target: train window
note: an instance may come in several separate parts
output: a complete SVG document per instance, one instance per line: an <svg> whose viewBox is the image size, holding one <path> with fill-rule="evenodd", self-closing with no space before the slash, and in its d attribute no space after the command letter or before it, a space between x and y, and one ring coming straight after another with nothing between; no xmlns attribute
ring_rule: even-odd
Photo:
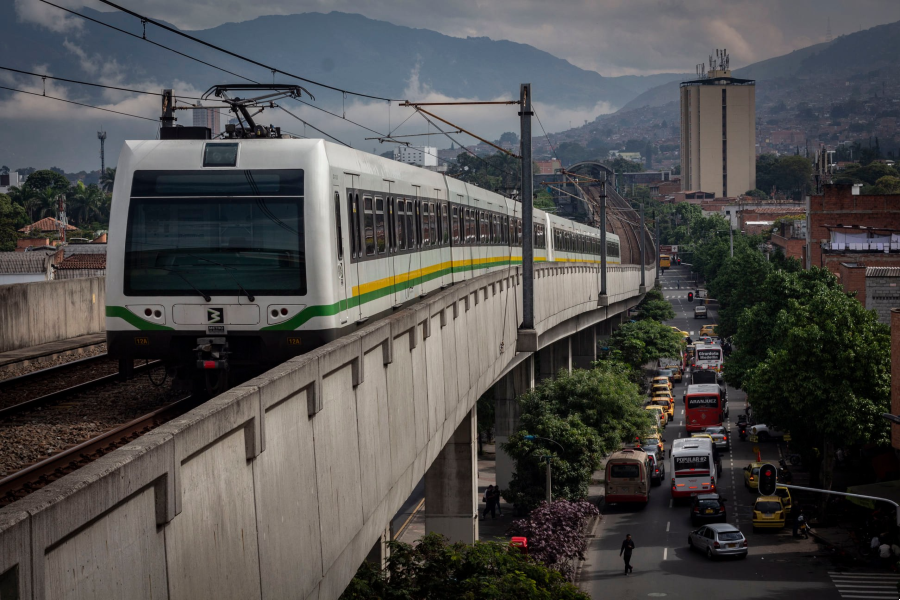
<svg viewBox="0 0 900 600"><path fill-rule="evenodd" d="M473 230L471 209L464 209L465 217L465 240L467 244L472 243Z"/></svg>
<svg viewBox="0 0 900 600"><path fill-rule="evenodd" d="M479 221L480 225L479 234L479 239L482 244L486 244L489 243L489 228L488 217L484 211L479 211Z"/></svg>
<svg viewBox="0 0 900 600"><path fill-rule="evenodd" d="M396 242L398 250L402 250L406 248L406 229L405 202L402 198L397 201L396 226Z"/></svg>
<svg viewBox="0 0 900 600"><path fill-rule="evenodd" d="M460 236L461 232L459 215L460 211L459 207L453 206L451 209L451 224L452 230L451 234L452 238L452 243L457 245L460 241Z"/></svg>
<svg viewBox="0 0 900 600"><path fill-rule="evenodd" d="M413 201L406 201L406 220L407 226L406 233L407 249L413 249L417 246L416 223Z"/></svg>
<svg viewBox="0 0 900 600"><path fill-rule="evenodd" d="M340 196L338 192L334 192L335 224L337 258L339 261L343 260L342 222L341 221Z"/></svg>
<svg viewBox="0 0 900 600"><path fill-rule="evenodd" d="M422 213L422 200L416 200L416 248L420 247L427 241L422 234L422 219L425 217Z"/></svg>
<svg viewBox="0 0 900 600"><path fill-rule="evenodd" d="M438 238L437 223L437 219L436 208L435 203L429 203L429 219L431 238L431 245L435 245L439 242Z"/></svg>
<svg viewBox="0 0 900 600"><path fill-rule="evenodd" d="M375 225L373 203L373 199L370 197L364 197L364 212L363 216L364 220L363 229L364 229L365 247L366 255L375 255L375 232L374 234Z"/></svg>
<svg viewBox="0 0 900 600"><path fill-rule="evenodd" d="M442 204L441 209L442 240L445 245L450 242L450 232L448 220L448 204Z"/></svg>
<svg viewBox="0 0 900 600"><path fill-rule="evenodd" d="M421 203L421 229L422 233L421 238L421 244L424 246L430 244L429 225L428 221L429 217L429 208L428 203Z"/></svg>
<svg viewBox="0 0 900 600"><path fill-rule="evenodd" d="M349 216L351 244L351 257L356 258L359 253L359 217L359 203L358 196L349 192L348 197L350 200L350 212Z"/></svg>
<svg viewBox="0 0 900 600"><path fill-rule="evenodd" d="M385 213L384 200L381 198L376 198L375 202L376 204L376 239L377 251L379 254L383 254L387 251L386 238Z"/></svg>
<svg viewBox="0 0 900 600"><path fill-rule="evenodd" d="M517 224L517 244L520 248L522 245L522 221L519 219L516 220Z"/></svg>
<svg viewBox="0 0 900 600"><path fill-rule="evenodd" d="M496 245L502 242L502 234L501 230L502 220L500 216L494 215L494 241Z"/></svg>

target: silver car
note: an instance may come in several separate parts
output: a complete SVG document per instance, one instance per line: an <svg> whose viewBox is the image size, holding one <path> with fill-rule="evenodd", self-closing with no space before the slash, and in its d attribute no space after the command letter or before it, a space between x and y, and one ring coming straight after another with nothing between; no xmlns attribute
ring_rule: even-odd
<svg viewBox="0 0 900 600"><path fill-rule="evenodd" d="M727 430L722 426L710 426L705 429L704 432L710 435L717 449L722 450L729 450L730 444Z"/></svg>
<svg viewBox="0 0 900 600"><path fill-rule="evenodd" d="M703 552L709 558L724 556L738 556L744 559L748 553L748 543L745 537L737 527L727 523L716 523L703 526L689 534L688 543L689 547Z"/></svg>

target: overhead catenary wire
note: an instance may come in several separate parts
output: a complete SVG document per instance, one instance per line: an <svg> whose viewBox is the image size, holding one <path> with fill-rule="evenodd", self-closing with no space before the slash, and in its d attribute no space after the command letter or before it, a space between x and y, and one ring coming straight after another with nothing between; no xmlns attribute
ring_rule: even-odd
<svg viewBox="0 0 900 600"><path fill-rule="evenodd" d="M402 100L389 98L347 90L297 75L247 57L190 35L153 19L140 14L107 0L99 0L100 2L139 19L145 24L149 23L170 32L215 50L244 61L266 69L273 73L278 73L327 89L356 96L378 100L393 101L399 102Z"/></svg>
<svg viewBox="0 0 900 600"><path fill-rule="evenodd" d="M105 108L57 97L4 86L0 86L1 89L26 94L50 99L89 108L131 117L155 122L159 120L133 114Z"/></svg>
<svg viewBox="0 0 900 600"><path fill-rule="evenodd" d="M554 155L561 164L561 160L558 155L555 148L552 143L544 127L543 126L535 108L532 105L532 110L541 128L544 135L547 140Z"/></svg>
<svg viewBox="0 0 900 600"><path fill-rule="evenodd" d="M143 90L138 90L127 88L70 79L44 74L36 73L3 66L0 66L0 70L2 70L48 79L81 85L126 92L140 94L158 96L162 96L162 93ZM202 98L196 97L179 95L180 98L199 100Z"/></svg>
<svg viewBox="0 0 900 600"><path fill-rule="evenodd" d="M276 104L275 107L280 109L295 119L299 121L305 125L343 145L352 148L352 146L331 135L320 129L312 125L303 119L294 114L282 106Z"/></svg>
<svg viewBox="0 0 900 600"><path fill-rule="evenodd" d="M82 14L68 8L63 7L53 3L48 0L38 0L41 2L81 18L98 24L135 38L141 40L145 41L153 45L194 61L239 78L252 83L260 83L252 79L215 65L169 47L154 41L104 22Z"/></svg>

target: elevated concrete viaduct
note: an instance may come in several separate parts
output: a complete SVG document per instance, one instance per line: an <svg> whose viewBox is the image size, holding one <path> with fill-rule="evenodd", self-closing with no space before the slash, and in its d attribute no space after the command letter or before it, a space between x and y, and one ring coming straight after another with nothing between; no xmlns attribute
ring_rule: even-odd
<svg viewBox="0 0 900 600"><path fill-rule="evenodd" d="M363 560L385 535L386 525L422 477L426 478L426 528L469 543L478 538L475 408L477 398L495 384L507 399L560 368L588 365L596 354L596 336L605 334L642 295L641 268L649 286L653 285L653 268L630 265L608 267L607 295L600 299L598 267L554 262L535 266L535 336L524 341L517 335L521 314L521 268L488 274L445 290L364 329L271 370L0 511L0 596L17 598L242 599L337 599ZM500 407L508 426L514 422L513 402Z"/></svg>

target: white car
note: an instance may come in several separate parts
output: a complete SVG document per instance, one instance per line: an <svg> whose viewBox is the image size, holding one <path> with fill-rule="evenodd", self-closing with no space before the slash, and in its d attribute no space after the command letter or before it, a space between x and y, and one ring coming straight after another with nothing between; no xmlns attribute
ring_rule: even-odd
<svg viewBox="0 0 900 600"><path fill-rule="evenodd" d="M756 424L751 427L749 432L751 436L756 436L761 443L771 439L779 438L783 438L786 432L781 431L777 427L764 424Z"/></svg>
<svg viewBox="0 0 900 600"><path fill-rule="evenodd" d="M713 442L718 450L729 450L730 444L728 436L728 432L724 426L710 426L705 429L704 433L709 434L712 438Z"/></svg>
<svg viewBox="0 0 900 600"><path fill-rule="evenodd" d="M728 523L714 523L703 526L689 534L688 542L689 548L701 551L709 558L724 556L738 556L745 559L748 553L748 543L745 537L738 528Z"/></svg>
<svg viewBox="0 0 900 600"><path fill-rule="evenodd" d="M699 305L694 308L694 315L695 319L698 318L707 318L707 307L704 305Z"/></svg>

